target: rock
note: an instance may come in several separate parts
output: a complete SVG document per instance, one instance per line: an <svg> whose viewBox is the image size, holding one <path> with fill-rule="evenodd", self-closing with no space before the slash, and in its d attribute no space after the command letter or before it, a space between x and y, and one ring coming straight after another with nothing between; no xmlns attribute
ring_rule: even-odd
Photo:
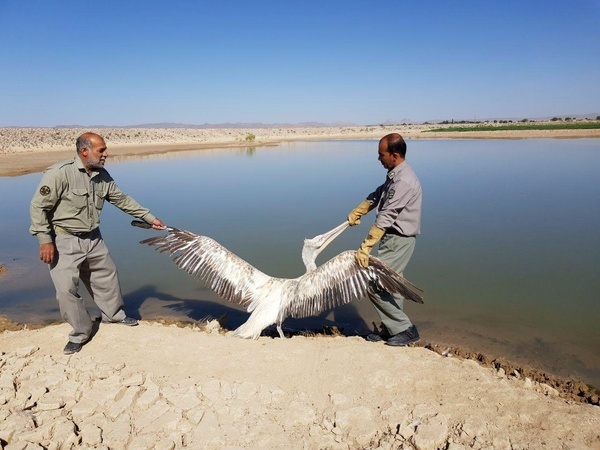
<svg viewBox="0 0 600 450"><path fill-rule="evenodd" d="M82 389L82 395L84 399L92 400L98 404L103 405L107 405L113 402L117 396L122 392L123 387L118 376L112 376L104 379L91 380L89 388Z"/></svg>
<svg viewBox="0 0 600 450"><path fill-rule="evenodd" d="M191 423L195 425L198 425L204 416L205 410L201 408L195 408L184 412L184 417Z"/></svg>
<svg viewBox="0 0 600 450"><path fill-rule="evenodd" d="M445 448L447 441L449 432L448 423L448 419L445 415L439 414L438 415L424 419L421 424L417 426L415 433L412 439L415 447L418 450L423 450Z"/></svg>
<svg viewBox="0 0 600 450"><path fill-rule="evenodd" d="M200 405L200 399L198 398L197 391L194 387L188 387L186 391L169 387L164 387L161 392L164 398L170 403L180 409L186 411L195 408Z"/></svg>
<svg viewBox="0 0 600 450"><path fill-rule="evenodd" d="M388 429L393 433L398 433L402 424L407 422L411 415L411 409L409 405L401 404L393 404L393 405L385 409L381 412L381 418L387 422Z"/></svg>
<svg viewBox="0 0 600 450"><path fill-rule="evenodd" d="M140 386L144 384L144 375L140 373L136 373L123 381L122 384L127 387L134 386Z"/></svg>
<svg viewBox="0 0 600 450"><path fill-rule="evenodd" d="M331 403L335 406L339 406L344 404L348 401L347 397L342 394L330 393L329 396Z"/></svg>
<svg viewBox="0 0 600 450"><path fill-rule="evenodd" d="M165 400L161 399L154 404L148 408L142 411L137 414L134 420L134 431L139 432L152 431L154 428L153 423L159 419L165 412L169 410L169 404Z"/></svg>
<svg viewBox="0 0 600 450"><path fill-rule="evenodd" d="M335 423L336 427L343 429L350 439L355 442L360 447L366 447L376 435L378 431L378 425L375 421L371 410L365 406L360 406L349 409L335 412Z"/></svg>
<svg viewBox="0 0 600 450"><path fill-rule="evenodd" d="M124 387L117 395L114 402L109 404L108 408L106 409L106 413L108 417L114 420L121 414L126 411L130 410L136 399L139 395L142 388L138 386Z"/></svg>
<svg viewBox="0 0 600 450"><path fill-rule="evenodd" d="M0 390L4 390L15 391L15 381L14 376L11 375L6 373L2 373L4 374L0 374Z"/></svg>
<svg viewBox="0 0 600 450"><path fill-rule="evenodd" d="M35 424L33 420L29 415L17 414L10 414L0 425L0 441L11 442L14 437L18 436L18 433L35 430Z"/></svg>
<svg viewBox="0 0 600 450"><path fill-rule="evenodd" d="M34 353L39 350L39 347L35 346L31 346L27 347L21 348L13 352L15 356L16 356L20 358L24 358L30 356Z"/></svg>
<svg viewBox="0 0 600 450"><path fill-rule="evenodd" d="M121 449L125 448L130 438L132 430L131 419L128 415L122 414L118 419L102 432L103 444L110 448Z"/></svg>
<svg viewBox="0 0 600 450"><path fill-rule="evenodd" d="M88 423L82 425L80 431L82 439L82 444L92 446L96 446L102 443L102 430L98 427L92 424L86 424Z"/></svg>
<svg viewBox="0 0 600 450"><path fill-rule="evenodd" d="M76 428L75 424L71 421L63 417L63 420L56 424L53 429L53 434L52 441L58 444L58 448L63 449L70 449L72 445L77 446L79 443L79 437L76 433Z"/></svg>
<svg viewBox="0 0 600 450"><path fill-rule="evenodd" d="M291 401L286 407L286 411L282 418L282 424L286 430L298 427L309 427L315 420L316 414L313 408L309 405L295 401Z"/></svg>
<svg viewBox="0 0 600 450"><path fill-rule="evenodd" d="M83 397L80 401L75 403L71 409L71 413L73 418L76 422L80 423L89 417L95 414L99 407L98 403L92 400Z"/></svg>
<svg viewBox="0 0 600 450"><path fill-rule="evenodd" d="M41 411L47 411L60 409L64 407L66 403L62 399L52 398L44 398L37 402L37 409Z"/></svg>

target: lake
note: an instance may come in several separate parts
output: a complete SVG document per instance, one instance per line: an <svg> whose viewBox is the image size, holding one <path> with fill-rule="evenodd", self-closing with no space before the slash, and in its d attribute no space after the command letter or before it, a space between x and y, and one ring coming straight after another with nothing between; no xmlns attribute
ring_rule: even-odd
<svg viewBox="0 0 600 450"><path fill-rule="evenodd" d="M420 177L424 193L423 225L414 254L404 276L425 290L426 304L406 304L406 311L420 331L422 341L462 347L547 370L557 375L577 377L600 387L600 278L597 273L600 255L600 139L540 140L408 140L407 159ZM377 140L284 143L274 147L189 151L132 159L109 158L106 167L122 189L148 208L167 224L211 237L270 276L293 278L305 272L300 256L303 239L323 233L344 221L347 214L384 180L385 172L377 160ZM225 302L178 268L167 257L137 242L160 232L130 227L131 217L106 204L102 217L102 231L119 271L128 314L143 318L169 317L181 320L199 320L209 317L227 316L227 327L233 329L248 318L244 310ZM44 323L61 320L47 267L39 261L37 240L29 235L29 202L41 178L39 174L1 178L0 261L8 267L8 274L0 280L0 314L23 323ZM377 318L369 301L359 301L309 319L285 321L284 328L297 329L337 326L349 335L366 333ZM348 229L318 257L320 264L343 250L358 248L374 219L373 212L359 226Z"/></svg>

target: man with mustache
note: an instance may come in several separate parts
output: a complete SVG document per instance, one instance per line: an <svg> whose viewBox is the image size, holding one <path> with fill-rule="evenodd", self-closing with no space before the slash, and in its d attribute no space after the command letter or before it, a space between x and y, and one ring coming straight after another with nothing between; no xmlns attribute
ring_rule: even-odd
<svg viewBox="0 0 600 450"><path fill-rule="evenodd" d="M360 224L360 217L376 208L376 220L356 254L356 260L362 267L368 267L370 251L379 242L378 258L398 272L402 274L414 250L416 237L420 232L421 218L422 190L418 177L405 159L407 145L399 133L385 135L379 142L378 151L378 159L387 172L385 182L373 192L356 208L349 214L348 219L351 226ZM399 294L390 294L385 291L368 295L385 327L381 333L369 334L365 339L375 342L385 340L387 345L396 346L403 346L416 342L420 339L419 333L403 310L404 298Z"/></svg>
<svg viewBox="0 0 600 450"><path fill-rule="evenodd" d="M73 158L54 165L46 170L30 205L31 224L30 233L37 237L40 245L40 259L49 266L50 274L56 290L56 296L63 319L74 328L64 349L65 354L77 353L92 335L92 320L78 291L80 279L83 283L102 313L102 321L130 326L138 325L137 320L126 316L117 271L100 232L100 214L106 200L125 212L152 225L157 230L166 229L165 225L145 208L119 189L110 175L103 167L108 156L106 143L100 135L88 132L78 137L76 143L77 155Z"/></svg>

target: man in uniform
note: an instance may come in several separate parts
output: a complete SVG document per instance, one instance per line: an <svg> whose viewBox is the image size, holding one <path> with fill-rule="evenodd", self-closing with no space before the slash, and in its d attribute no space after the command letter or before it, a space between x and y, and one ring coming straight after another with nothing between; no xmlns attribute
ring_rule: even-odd
<svg viewBox="0 0 600 450"><path fill-rule="evenodd" d="M166 229L165 225L145 208L120 190L104 167L105 161L108 156L106 143L102 137L94 133L84 133L76 140L76 157L52 166L45 171L30 206L31 223L30 232L37 237L40 245L40 259L48 265L62 316L73 328L63 352L69 354L78 352L91 336L92 320L78 292L79 280L83 281L92 298L102 312L102 321L133 326L137 325L137 320L126 316L116 268L99 231L100 216L105 200L127 213L152 225L157 230Z"/></svg>
<svg viewBox="0 0 600 450"><path fill-rule="evenodd" d="M406 144L400 134L393 133L387 135L380 140L378 150L378 158L384 168L388 171L385 182L372 193L356 208L349 214L348 219L351 226L360 224L360 218L376 207L376 220L356 254L357 263L368 268L370 251L379 242L378 258L398 272L402 274L414 250L416 237L420 233L422 192L419 180L412 168L405 160ZM369 296L385 328L381 333L368 334L367 340L375 342L385 340L387 345L404 346L419 340L419 333L403 310L404 298L399 294L390 294L386 292L380 292Z"/></svg>

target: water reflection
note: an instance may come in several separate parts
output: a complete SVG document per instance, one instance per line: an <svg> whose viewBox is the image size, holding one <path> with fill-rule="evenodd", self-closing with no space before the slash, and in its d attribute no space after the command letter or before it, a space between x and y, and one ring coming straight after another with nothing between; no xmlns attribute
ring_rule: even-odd
<svg viewBox="0 0 600 450"><path fill-rule="evenodd" d="M152 160L172 160L191 159L196 158L201 155L213 155L227 153L251 156L256 153L257 147L262 148L273 146L274 145L246 146L241 145L236 147L226 148L195 148L191 145L189 149L172 151L165 147L164 153L144 154L110 155L109 164L127 162L136 162Z"/></svg>
<svg viewBox="0 0 600 450"><path fill-rule="evenodd" d="M531 363L563 375L578 375L600 386L600 310L597 303L600 284L595 268L600 260L600 177L600 140L409 141L408 156L424 187L423 231L405 275L426 290L426 305L407 305L407 313L419 327L423 338ZM293 278L305 272L300 256L303 240L335 227L383 179L384 173L376 158L377 141L294 142L272 147L186 151L119 161L110 159L107 168L121 187L168 224L211 237L270 276ZM226 315L232 328L244 322L248 314L233 305L222 303L214 293L175 267L167 257L137 243L154 232L129 227L130 218L115 208L105 207L102 218L103 234L119 269L128 308L140 318L167 316L192 320ZM28 204L41 175L0 178L2 208L0 243L0 262L6 263L13 275L0 281L0 305L4 314L18 321L59 320L50 280L45 267L37 259L37 242L28 235ZM347 334L362 333L377 318L367 300L303 321L285 321L285 327L342 326ZM348 229L319 256L318 264L344 250L357 248L374 218L368 218L361 226Z"/></svg>

